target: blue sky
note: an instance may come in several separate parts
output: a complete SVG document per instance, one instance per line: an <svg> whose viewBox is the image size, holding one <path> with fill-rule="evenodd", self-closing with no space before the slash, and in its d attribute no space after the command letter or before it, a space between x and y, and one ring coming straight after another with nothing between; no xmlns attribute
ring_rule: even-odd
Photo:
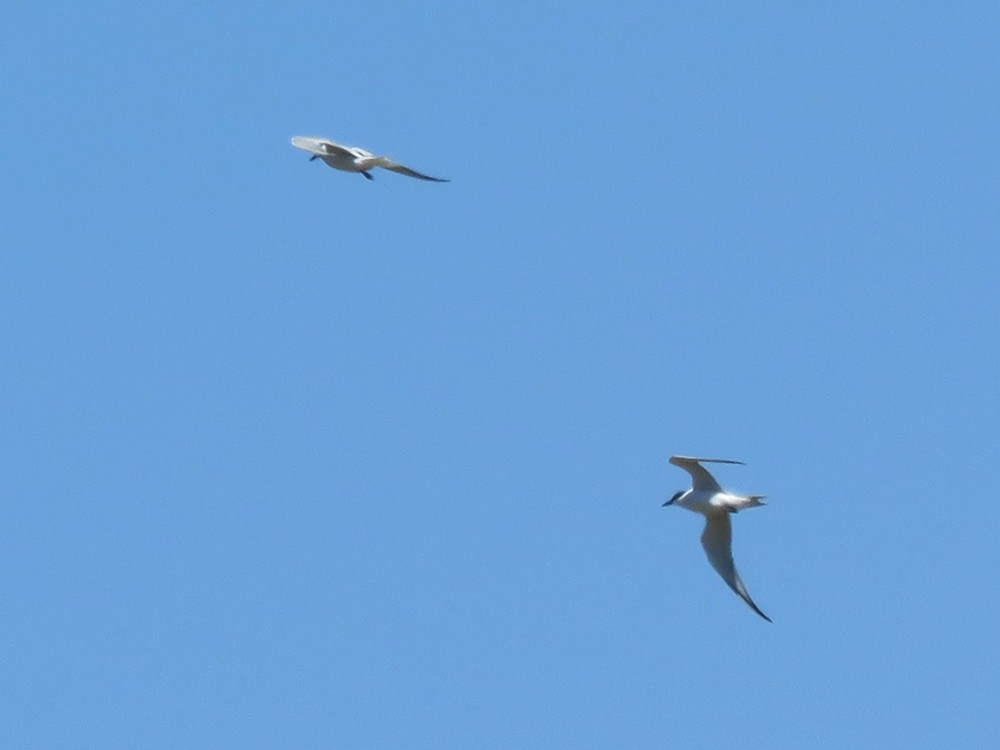
<svg viewBox="0 0 1000 750"><path fill-rule="evenodd" d="M11 2L0 28L0 182L0 395L2 456L0 741L7 748L434 748L984 747L1000 739L996 590L998 506L991 494L998 442L1000 11L993 3L681 3L364 3L66 4ZM761 621L725 587L703 558L696 515L659 505L689 479L666 461L671 452L745 459L747 467L718 467L724 486L770 496L769 506L735 517L734 556L750 592L775 624ZM432 185L380 170L373 183L311 162L288 143L293 134L321 135L383 153L452 183Z"/></svg>

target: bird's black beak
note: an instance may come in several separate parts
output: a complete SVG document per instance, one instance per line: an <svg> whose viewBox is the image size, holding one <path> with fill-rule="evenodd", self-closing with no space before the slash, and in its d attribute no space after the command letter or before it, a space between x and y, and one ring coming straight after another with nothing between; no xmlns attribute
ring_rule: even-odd
<svg viewBox="0 0 1000 750"><path fill-rule="evenodd" d="M320 157L318 156L320 155L315 154L310 157L309 161L312 161Z"/></svg>
<svg viewBox="0 0 1000 750"><path fill-rule="evenodd" d="M665 507L674 503L679 498L684 494L684 491L679 491L674 494L671 498L664 503L661 507Z"/></svg>

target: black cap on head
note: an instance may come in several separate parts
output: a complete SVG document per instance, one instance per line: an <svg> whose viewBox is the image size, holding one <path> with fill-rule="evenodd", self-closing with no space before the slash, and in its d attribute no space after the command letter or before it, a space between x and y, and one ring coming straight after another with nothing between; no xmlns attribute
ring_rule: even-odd
<svg viewBox="0 0 1000 750"><path fill-rule="evenodd" d="M662 507L672 504L682 495L687 491L683 490L674 494L672 498L664 503Z"/></svg>

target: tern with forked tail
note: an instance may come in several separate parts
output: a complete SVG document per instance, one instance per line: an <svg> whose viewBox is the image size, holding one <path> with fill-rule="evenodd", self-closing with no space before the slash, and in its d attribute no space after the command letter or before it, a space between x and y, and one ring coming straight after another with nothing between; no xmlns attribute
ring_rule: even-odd
<svg viewBox="0 0 1000 750"><path fill-rule="evenodd" d="M710 563L731 589L745 601L756 613L769 622L770 618L761 611L752 599L736 570L731 551L731 539L732 535L730 515L744 509L763 505L764 496L756 495L742 496L729 493L724 490L702 463L744 464L740 461L725 459L696 458L675 455L670 458L670 463L687 471L692 476L692 489L678 491L664 506L675 504L688 510L702 514L707 518L701 538L702 545Z"/></svg>
<svg viewBox="0 0 1000 750"><path fill-rule="evenodd" d="M423 180L438 182L448 182L449 180L426 175L402 165L383 155L377 155L358 147L340 145L324 138L309 136L296 136L291 139L292 146L313 154L309 160L321 159L329 166L342 171L359 173L369 180L374 180L371 170L378 167Z"/></svg>

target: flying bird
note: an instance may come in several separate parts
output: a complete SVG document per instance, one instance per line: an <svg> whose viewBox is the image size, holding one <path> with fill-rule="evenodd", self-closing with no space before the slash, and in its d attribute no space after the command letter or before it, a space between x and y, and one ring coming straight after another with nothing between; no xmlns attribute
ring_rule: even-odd
<svg viewBox="0 0 1000 750"><path fill-rule="evenodd" d="M670 463L683 469L692 476L692 489L677 492L664 506L675 504L706 516L706 522L701 538L702 545L710 563L731 589L745 601L755 612L766 620L772 622L754 603L736 570L731 551L731 529L730 514L746 508L761 506L764 496L757 495L741 496L726 492L701 463L719 463L744 465L742 461L723 459L695 458L675 455L669 459Z"/></svg>
<svg viewBox="0 0 1000 750"><path fill-rule="evenodd" d="M296 136L291 138L291 143L295 147L311 153L310 161L321 159L329 166L343 171L359 173L369 180L374 180L371 169L378 167L423 180L438 182L449 182L449 180L425 175L396 162L383 155L376 155L362 148L341 145L324 138L305 136Z"/></svg>

